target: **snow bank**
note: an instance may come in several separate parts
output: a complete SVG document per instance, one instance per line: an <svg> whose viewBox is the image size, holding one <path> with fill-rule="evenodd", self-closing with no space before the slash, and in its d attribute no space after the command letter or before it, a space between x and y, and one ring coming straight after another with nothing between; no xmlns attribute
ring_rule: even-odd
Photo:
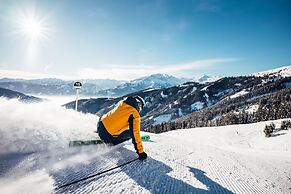
<svg viewBox="0 0 291 194"><path fill-rule="evenodd" d="M11 153L15 152L19 153L20 152L24 153L45 150L55 147L63 147L68 146L69 140L81 139L96 138L96 134L92 131L96 130L96 123L99 117L89 114L84 114L55 105L48 102L33 104L22 103L17 100L8 100L0 97L0 135L1 139L0 144L0 154Z"/></svg>

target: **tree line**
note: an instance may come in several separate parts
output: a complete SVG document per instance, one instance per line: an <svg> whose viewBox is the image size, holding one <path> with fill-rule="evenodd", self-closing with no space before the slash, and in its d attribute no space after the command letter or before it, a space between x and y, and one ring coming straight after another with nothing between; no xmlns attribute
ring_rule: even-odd
<svg viewBox="0 0 291 194"><path fill-rule="evenodd" d="M210 107L204 109L200 111L192 113L185 117L168 122L166 122L156 125L152 125L148 127L145 131L156 133L160 133L172 130L190 128L200 127L221 126L235 124L242 124L258 122L263 121L280 119L287 118L291 118L291 88L281 89L283 83L277 82L273 82L275 83L264 87L257 88L248 94L238 98L230 99L223 100L216 104ZM247 109L254 105L257 105L257 111L250 111ZM276 91L276 90L280 89L282 90Z"/></svg>

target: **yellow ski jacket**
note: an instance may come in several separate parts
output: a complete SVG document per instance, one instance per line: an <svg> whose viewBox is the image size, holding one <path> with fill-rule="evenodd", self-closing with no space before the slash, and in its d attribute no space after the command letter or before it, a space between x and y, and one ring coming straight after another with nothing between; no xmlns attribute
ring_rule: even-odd
<svg viewBox="0 0 291 194"><path fill-rule="evenodd" d="M136 150L139 154L143 152L143 148L140 133L140 115L138 109L138 105L136 101L133 97L128 97L126 100L120 101L116 107L112 110L106 114L102 116L100 120L101 120L104 126L109 133L113 136L117 136L119 135L126 130L130 130L132 133L132 141Z"/></svg>

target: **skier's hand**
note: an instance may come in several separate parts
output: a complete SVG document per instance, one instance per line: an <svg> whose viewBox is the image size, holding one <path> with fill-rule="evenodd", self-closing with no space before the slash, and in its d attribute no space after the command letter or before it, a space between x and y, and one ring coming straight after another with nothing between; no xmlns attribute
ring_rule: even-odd
<svg viewBox="0 0 291 194"><path fill-rule="evenodd" d="M138 154L139 156L140 161L141 160L145 160L147 158L147 154L144 152Z"/></svg>

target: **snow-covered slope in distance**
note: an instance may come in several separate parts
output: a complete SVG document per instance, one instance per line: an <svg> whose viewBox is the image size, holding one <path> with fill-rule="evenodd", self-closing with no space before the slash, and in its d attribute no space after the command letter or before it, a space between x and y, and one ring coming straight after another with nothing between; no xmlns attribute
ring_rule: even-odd
<svg viewBox="0 0 291 194"><path fill-rule="evenodd" d="M251 74L251 75L260 77L267 76L273 76L290 77L291 75L291 66L286 66L282 67L270 70L260 72Z"/></svg>
<svg viewBox="0 0 291 194"><path fill-rule="evenodd" d="M93 131L98 118L92 115L86 115L63 109L50 108L43 106L45 111L33 114L33 110L41 111L32 105L20 105L13 101L1 101L1 111L4 107L8 116L2 118L0 129L2 141L9 138L7 144L1 144L1 150L6 149L0 153L1 164L0 169L0 193L131 193L266 193L290 193L291 161L291 131L280 131L270 138L264 138L263 127L270 122L265 122L243 125L236 125L220 127L177 130L161 134L150 134L152 141L143 143L145 152L150 156L143 162L137 161L104 174L58 190L53 190L63 185L103 171L133 159L137 156L130 141L114 147L87 146L74 148L65 147L69 139L78 138L99 138ZM34 149L11 149L21 141L30 143ZM274 121L278 128L281 121ZM47 139L54 144L48 143L43 144ZM61 149L52 145L63 145ZM18 105L22 110L14 110Z"/></svg>

